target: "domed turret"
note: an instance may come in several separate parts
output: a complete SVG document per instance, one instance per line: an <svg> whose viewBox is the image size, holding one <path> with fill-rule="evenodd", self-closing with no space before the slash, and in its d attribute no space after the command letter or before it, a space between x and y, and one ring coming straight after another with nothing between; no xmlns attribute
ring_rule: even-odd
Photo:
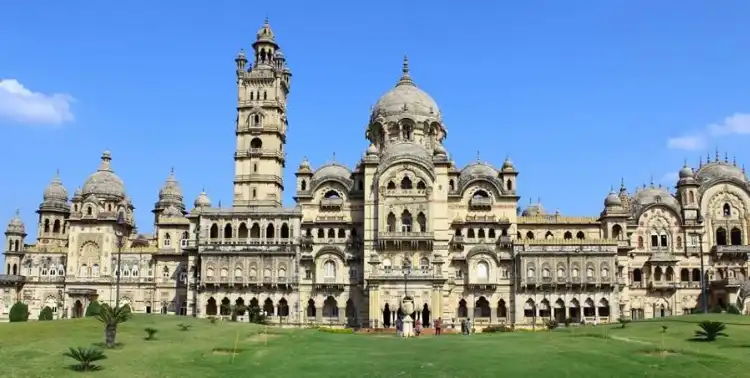
<svg viewBox="0 0 750 378"><path fill-rule="evenodd" d="M412 116L436 119L440 119L440 112L437 104L431 96L416 86L410 77L409 68L409 61L405 56L402 71L402 75L395 87L380 97L373 109L371 119L375 119L379 117L387 118L397 115L403 115L407 114Z"/></svg>
<svg viewBox="0 0 750 378"><path fill-rule="evenodd" d="M39 207L39 212L44 212L69 213L70 209L70 206L68 202L68 194L66 189L63 185L58 172L45 189L43 195L43 200Z"/></svg>
<svg viewBox="0 0 750 378"><path fill-rule="evenodd" d="M125 197L125 189L123 181L117 176L111 168L111 155L109 151L104 151L101 157L101 161L100 166L97 171L89 176L84 183L81 196L85 197L93 194L102 199L115 200L119 200Z"/></svg>
<svg viewBox="0 0 750 378"><path fill-rule="evenodd" d="M312 169L309 160L305 157L304 157L298 168L298 172L301 173L311 173Z"/></svg>
<svg viewBox="0 0 750 378"><path fill-rule="evenodd" d="M209 207L211 206L211 202L205 191L201 191L201 192L194 202L195 209L196 208L200 208Z"/></svg>
<svg viewBox="0 0 750 378"><path fill-rule="evenodd" d="M515 171L515 167L513 163L509 157L506 157L501 169L503 171Z"/></svg>
<svg viewBox="0 0 750 378"><path fill-rule="evenodd" d="M7 225L6 234L21 235L25 236L26 234L25 230L25 226L23 222L20 217L20 211L17 209L14 216Z"/></svg>
<svg viewBox="0 0 750 378"><path fill-rule="evenodd" d="M618 207L622 206L622 201L618 195L618 194L613 191L610 191L604 201L604 206L607 207Z"/></svg>
<svg viewBox="0 0 750 378"><path fill-rule="evenodd" d="M527 208L523 210L522 215L523 216L529 216L527 217L545 215L545 212L543 207L541 203L537 201L537 203L530 204Z"/></svg>
<svg viewBox="0 0 750 378"><path fill-rule="evenodd" d="M375 145L371 143L368 147L366 153L368 155L377 155L379 150L378 149Z"/></svg>

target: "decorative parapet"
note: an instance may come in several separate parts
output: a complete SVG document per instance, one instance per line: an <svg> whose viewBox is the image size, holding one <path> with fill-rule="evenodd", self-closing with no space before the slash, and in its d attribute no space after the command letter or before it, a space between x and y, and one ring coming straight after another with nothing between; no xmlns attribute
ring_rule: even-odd
<svg viewBox="0 0 750 378"><path fill-rule="evenodd" d="M619 246L619 241L615 239L568 239L550 238L548 239L530 239L516 240L515 244L534 245L555 245L568 246L572 245L581 246Z"/></svg>
<svg viewBox="0 0 750 378"><path fill-rule="evenodd" d="M525 216L518 217L517 222L519 224L565 224L588 225L599 225L598 217L582 217L564 216L556 214L551 215Z"/></svg>

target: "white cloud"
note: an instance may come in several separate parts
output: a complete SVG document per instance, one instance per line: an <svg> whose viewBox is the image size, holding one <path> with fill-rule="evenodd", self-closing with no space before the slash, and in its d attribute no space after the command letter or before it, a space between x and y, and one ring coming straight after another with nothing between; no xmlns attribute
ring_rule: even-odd
<svg viewBox="0 0 750 378"><path fill-rule="evenodd" d="M0 119L7 119L20 123L40 125L59 125L74 119L71 109L71 103L75 101L70 95L61 93L49 94L34 92L24 87L21 83L14 79L0 79Z"/></svg>
<svg viewBox="0 0 750 378"><path fill-rule="evenodd" d="M673 149L692 150L698 150L703 149L706 145L706 136L703 134L697 133L695 134L682 136L680 137L669 138L667 143L669 148Z"/></svg>
<svg viewBox="0 0 750 378"><path fill-rule="evenodd" d="M693 150L699 150L705 148L709 140L714 138L731 135L746 135L750 134L750 114L746 113L736 113L727 117L720 123L713 123L706 126L704 130L684 135L677 137L669 138L667 142L668 147L672 149Z"/></svg>

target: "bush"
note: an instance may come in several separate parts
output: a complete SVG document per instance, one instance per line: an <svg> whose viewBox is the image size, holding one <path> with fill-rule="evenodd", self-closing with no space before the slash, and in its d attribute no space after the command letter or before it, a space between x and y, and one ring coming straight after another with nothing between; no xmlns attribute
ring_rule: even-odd
<svg viewBox="0 0 750 378"><path fill-rule="evenodd" d="M28 320L29 314L28 310L28 306L22 302L17 302L11 307L9 315L9 322L25 322Z"/></svg>
<svg viewBox="0 0 750 378"><path fill-rule="evenodd" d="M493 326L489 326L482 329L482 333L498 333L513 332L513 329L504 325L497 325Z"/></svg>
<svg viewBox="0 0 750 378"><path fill-rule="evenodd" d="M180 323L176 326L182 331L187 331L193 326L184 324L182 323Z"/></svg>
<svg viewBox="0 0 750 378"><path fill-rule="evenodd" d="M547 319L549 320L545 320L544 323L545 327L549 330L553 330L559 327L559 324L557 320L553 319Z"/></svg>
<svg viewBox="0 0 750 378"><path fill-rule="evenodd" d="M216 324L218 322L219 318L214 316L210 316L207 318L211 324Z"/></svg>
<svg viewBox="0 0 750 378"><path fill-rule="evenodd" d="M104 354L102 350L94 348L81 348L83 347L74 348L70 347L68 352L63 353L64 356L72 358L78 362L78 363L71 366L74 370L81 371L93 371L100 370L102 367L93 363L107 358Z"/></svg>
<svg viewBox="0 0 750 378"><path fill-rule="evenodd" d="M319 333L320 332L330 333L343 334L352 334L354 333L353 329L349 328L318 328Z"/></svg>
<svg viewBox="0 0 750 378"><path fill-rule="evenodd" d="M719 314L723 312L723 308L720 305L716 304L718 305L714 305L710 310L711 313L715 313Z"/></svg>
<svg viewBox="0 0 750 378"><path fill-rule="evenodd" d="M263 325L267 324L267 320L266 317L258 306L254 306L247 308L249 321L251 323L259 324Z"/></svg>
<svg viewBox="0 0 750 378"><path fill-rule="evenodd" d="M619 318L618 321L621 325L621 328L625 328L627 325L627 324L631 322L631 319L627 318L623 316Z"/></svg>
<svg viewBox="0 0 750 378"><path fill-rule="evenodd" d="M48 321L53 320L53 313L51 308L47 306L45 306L42 310L39 315L39 320L42 321Z"/></svg>
<svg viewBox="0 0 750 378"><path fill-rule="evenodd" d="M101 311L101 305L97 302L99 301L93 301L88 304L85 314L85 317L94 317L98 315Z"/></svg>
<svg viewBox="0 0 750 378"><path fill-rule="evenodd" d="M143 330L147 333L146 341L147 340L152 340L154 339L154 335L158 332L158 330L150 327L148 327Z"/></svg>
<svg viewBox="0 0 750 378"><path fill-rule="evenodd" d="M699 325L700 330L695 331L695 337L710 342L714 341L720 336L725 337L729 337L724 331L726 330L726 326L723 322L707 321L701 321Z"/></svg>
<svg viewBox="0 0 750 378"><path fill-rule="evenodd" d="M125 304L120 307L122 307L122 311L130 313L132 313L132 308L128 305L130 304Z"/></svg>
<svg viewBox="0 0 750 378"><path fill-rule="evenodd" d="M741 311L740 310L738 307L734 305L730 305L727 309L727 313L730 314L741 315Z"/></svg>

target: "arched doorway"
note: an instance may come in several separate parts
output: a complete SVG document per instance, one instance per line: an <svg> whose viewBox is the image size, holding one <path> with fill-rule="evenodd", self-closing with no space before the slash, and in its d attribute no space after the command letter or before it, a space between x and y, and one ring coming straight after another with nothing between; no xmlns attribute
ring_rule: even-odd
<svg viewBox="0 0 750 378"><path fill-rule="evenodd" d="M220 313L223 316L229 316L231 313L231 301L226 297L224 297L221 302Z"/></svg>
<svg viewBox="0 0 750 378"><path fill-rule="evenodd" d="M338 318L338 306L337 302L335 298L330 296L324 301L323 312L323 317L328 318Z"/></svg>
<svg viewBox="0 0 750 378"><path fill-rule="evenodd" d="M388 303L386 303L384 307L383 314L383 326L388 329L391 325L391 311Z"/></svg>
<svg viewBox="0 0 750 378"><path fill-rule="evenodd" d="M287 300L285 298L281 298L278 303L278 316L285 316L283 317L289 316L289 308Z"/></svg>
<svg viewBox="0 0 750 378"><path fill-rule="evenodd" d="M274 314L274 306L273 301L269 298L267 298L264 302L263 310L266 316L273 316Z"/></svg>
<svg viewBox="0 0 750 378"><path fill-rule="evenodd" d="M316 310L315 303L313 299L309 299L307 305L307 311L306 309L307 317L310 318L315 318L316 316Z"/></svg>
<svg viewBox="0 0 750 378"><path fill-rule="evenodd" d="M427 304L424 304L423 307L421 316L422 318L422 323L423 327L427 328L431 326L430 317L430 312L429 308Z"/></svg>
<svg viewBox="0 0 750 378"><path fill-rule="evenodd" d="M352 299L348 299L346 303L346 308L345 312L347 319L347 325L353 327L357 325L357 316L355 307L353 302Z"/></svg>
<svg viewBox="0 0 750 378"><path fill-rule="evenodd" d="M79 318L83 317L84 313L84 308L83 304L80 300L76 300L74 304L73 313L73 318Z"/></svg>
<svg viewBox="0 0 750 378"><path fill-rule="evenodd" d="M216 316L217 314L217 305L216 300L212 297L208 299L206 307L206 314L209 316Z"/></svg>
<svg viewBox="0 0 750 378"><path fill-rule="evenodd" d="M468 317L468 310L466 300L462 299L459 301L459 305L457 311L457 317L460 318L464 318Z"/></svg>
<svg viewBox="0 0 750 378"><path fill-rule="evenodd" d="M475 305L474 314L473 313L474 318L489 318L491 315L491 311L490 307L489 302L483 295L476 301Z"/></svg>

